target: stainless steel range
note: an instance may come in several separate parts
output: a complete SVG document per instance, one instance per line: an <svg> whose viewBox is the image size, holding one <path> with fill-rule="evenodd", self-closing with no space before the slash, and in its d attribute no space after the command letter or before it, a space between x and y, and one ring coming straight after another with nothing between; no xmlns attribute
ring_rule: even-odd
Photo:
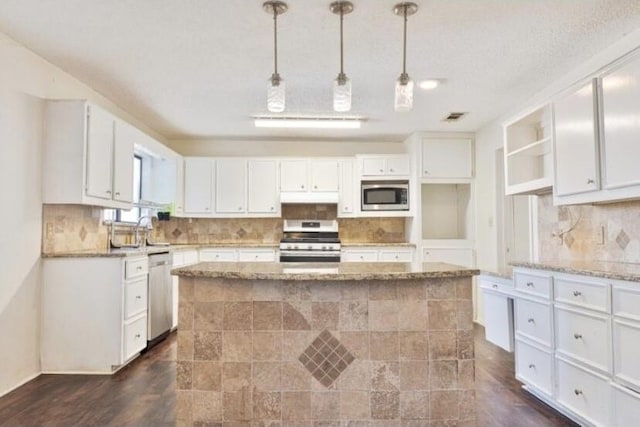
<svg viewBox="0 0 640 427"><path fill-rule="evenodd" d="M285 220L283 228L283 237L280 242L280 262L340 262L340 243L338 229L338 224L336 220Z"/></svg>

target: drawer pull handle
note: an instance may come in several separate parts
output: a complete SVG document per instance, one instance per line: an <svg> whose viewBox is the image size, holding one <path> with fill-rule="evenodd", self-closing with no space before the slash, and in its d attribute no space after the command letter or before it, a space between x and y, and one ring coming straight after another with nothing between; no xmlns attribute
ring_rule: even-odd
<svg viewBox="0 0 640 427"><path fill-rule="evenodd" d="M594 179L589 178L588 180L587 178L587 184L593 184L595 183Z"/></svg>
<svg viewBox="0 0 640 427"><path fill-rule="evenodd" d="M497 289L498 287L498 285L497 284L493 284L492 287L493 289Z"/></svg>
<svg viewBox="0 0 640 427"><path fill-rule="evenodd" d="M535 324L535 319L533 318L529 318L528 321L528 323L533 324Z"/></svg>
<svg viewBox="0 0 640 427"><path fill-rule="evenodd" d="M574 392L576 396L582 395L583 393L583 391L579 389L574 389Z"/></svg>
<svg viewBox="0 0 640 427"><path fill-rule="evenodd" d="M142 270L142 266L137 266L137 270Z"/></svg>
<svg viewBox="0 0 640 427"><path fill-rule="evenodd" d="M529 369L535 369L535 364L530 364L528 365Z"/></svg>
<svg viewBox="0 0 640 427"><path fill-rule="evenodd" d="M579 291L574 291L573 294L576 297L580 296L583 294Z"/></svg>
<svg viewBox="0 0 640 427"><path fill-rule="evenodd" d="M526 285L528 287L534 287L534 283L532 282L527 282Z"/></svg>
<svg viewBox="0 0 640 427"><path fill-rule="evenodd" d="M583 338L582 334L576 333L574 333L574 337L577 341L577 339L581 339Z"/></svg>
<svg viewBox="0 0 640 427"><path fill-rule="evenodd" d="M141 297L142 296L138 295L134 298L139 299L141 299Z"/></svg>
<svg viewBox="0 0 640 427"><path fill-rule="evenodd" d="M141 335L140 334L136 334L135 337L137 339L141 337Z"/></svg>

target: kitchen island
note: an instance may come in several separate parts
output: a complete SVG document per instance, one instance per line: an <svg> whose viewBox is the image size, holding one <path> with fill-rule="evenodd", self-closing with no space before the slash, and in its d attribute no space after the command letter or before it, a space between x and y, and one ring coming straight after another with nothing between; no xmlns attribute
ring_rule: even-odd
<svg viewBox="0 0 640 427"><path fill-rule="evenodd" d="M390 426L475 425L474 358L472 319L472 277L479 271L445 264L359 263L288 264L284 263L201 263L172 271L180 278L176 412L179 423L191 425L210 425L226 421L243 425L287 426L294 425L371 425Z"/></svg>

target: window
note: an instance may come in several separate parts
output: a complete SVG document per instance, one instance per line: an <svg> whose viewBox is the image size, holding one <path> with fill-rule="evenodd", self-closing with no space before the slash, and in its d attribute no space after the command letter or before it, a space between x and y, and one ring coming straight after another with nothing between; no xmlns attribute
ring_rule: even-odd
<svg viewBox="0 0 640 427"><path fill-rule="evenodd" d="M105 209L104 214L104 219L119 222L130 222L135 223L142 215L142 208L138 207L134 207L130 210L114 209ZM133 203L137 204L141 201L142 195L142 157L138 155L135 155L133 161Z"/></svg>

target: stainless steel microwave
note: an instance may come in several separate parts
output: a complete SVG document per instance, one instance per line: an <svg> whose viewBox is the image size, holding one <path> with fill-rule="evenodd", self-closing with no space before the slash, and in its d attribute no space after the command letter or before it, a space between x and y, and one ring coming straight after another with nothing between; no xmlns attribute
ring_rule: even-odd
<svg viewBox="0 0 640 427"><path fill-rule="evenodd" d="M409 182L405 180L401 181L362 181L361 186L361 205L362 211L392 211L409 210Z"/></svg>

